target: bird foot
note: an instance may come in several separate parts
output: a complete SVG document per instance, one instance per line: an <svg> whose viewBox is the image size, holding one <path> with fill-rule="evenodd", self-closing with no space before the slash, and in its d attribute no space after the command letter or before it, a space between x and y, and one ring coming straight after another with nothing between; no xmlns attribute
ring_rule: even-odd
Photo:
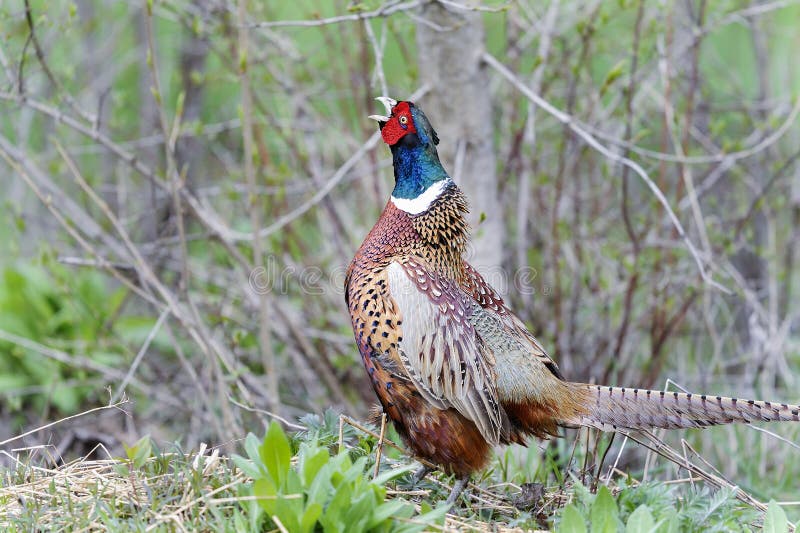
<svg viewBox="0 0 800 533"><path fill-rule="evenodd" d="M449 496L446 501L446 505L452 505L457 501L459 497L466 487L469 481L469 475L461 478L457 479Z"/></svg>

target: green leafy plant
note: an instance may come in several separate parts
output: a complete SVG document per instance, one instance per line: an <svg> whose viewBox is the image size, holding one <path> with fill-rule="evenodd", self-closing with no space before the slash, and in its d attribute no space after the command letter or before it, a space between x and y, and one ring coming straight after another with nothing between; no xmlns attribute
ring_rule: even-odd
<svg viewBox="0 0 800 533"><path fill-rule="evenodd" d="M153 444L152 440L149 436L145 436L131 446L124 445L124 447L128 461L128 465L122 471L127 475L130 469L136 470L141 469L150 458L153 457Z"/></svg>
<svg viewBox="0 0 800 533"><path fill-rule="evenodd" d="M0 403L9 412L23 411L32 407L35 412L49 406L62 413L73 413L82 407L106 400L104 391L110 375L101 369L115 370L126 365L151 332L156 321L153 317L127 313L122 316L128 292L124 287L113 289L100 272L69 268L56 263L46 251L37 262L19 261L0 269ZM172 353L172 346L165 334L158 333L151 341L151 347L165 354Z"/></svg>
<svg viewBox="0 0 800 533"><path fill-rule="evenodd" d="M595 495L578 482L573 486L576 498L560 512L557 530L563 532L613 532L639 533L652 532L663 533L721 531L749 531L747 524L756 522L757 514L752 508L742 505L735 497L734 490L722 489L712 492L707 489L681 491L674 487L668 487L662 484L651 484L627 485L624 481L615 497L607 487L601 486ZM765 524L787 524L784 513L782 523L779 514L784 511L771 507Z"/></svg>
<svg viewBox="0 0 800 533"><path fill-rule="evenodd" d="M104 342L108 334L107 320L116 312L125 293L119 291L109 294L106 284L98 273L90 272L69 273L64 269L45 260L45 267L23 262L0 270L0 328L6 335L5 340L0 340L0 393L6 397L7 406L12 410L19 409L29 402L40 409L46 401L62 412L74 412L97 388L86 383L95 374L64 360L73 354L90 354L93 360L102 364L113 365L122 360L119 348ZM62 351L66 356L47 356L44 348L36 348L36 344Z"/></svg>
<svg viewBox="0 0 800 533"><path fill-rule="evenodd" d="M366 478L367 456L353 461L346 450L333 455L314 439L300 443L294 462L289 439L278 423L272 422L262 442L251 434L244 440L247 457L235 456L234 463L254 480L242 494L243 503L254 497L262 513L277 526L278 522L289 531L305 533L321 528L325 532L356 532L373 531L412 532L421 531L443 520L447 507L443 505L436 509L423 507L423 513L415 517L413 504L399 499L387 500L385 483L409 471L411 466L395 469L384 473L371 480Z"/></svg>
<svg viewBox="0 0 800 533"><path fill-rule="evenodd" d="M789 530L787 516L781 507L774 500L770 501L766 512L762 531L765 533L787 533Z"/></svg>

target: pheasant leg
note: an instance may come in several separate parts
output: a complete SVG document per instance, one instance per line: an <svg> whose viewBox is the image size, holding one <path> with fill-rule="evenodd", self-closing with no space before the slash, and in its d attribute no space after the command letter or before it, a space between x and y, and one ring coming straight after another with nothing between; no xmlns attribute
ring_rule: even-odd
<svg viewBox="0 0 800 533"><path fill-rule="evenodd" d="M415 472L412 478L412 485L416 486L418 484L430 473L435 469L424 465Z"/></svg>
<svg viewBox="0 0 800 533"><path fill-rule="evenodd" d="M455 503L468 484L470 477L468 476L457 479L449 496L446 502L447 505L451 505Z"/></svg>

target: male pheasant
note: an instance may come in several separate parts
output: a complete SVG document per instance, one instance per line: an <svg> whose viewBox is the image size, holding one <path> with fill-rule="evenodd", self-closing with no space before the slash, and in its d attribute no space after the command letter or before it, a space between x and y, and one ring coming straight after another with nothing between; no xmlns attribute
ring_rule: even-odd
<svg viewBox="0 0 800 533"><path fill-rule="evenodd" d="M414 453L458 477L447 503L454 503L473 473L485 467L493 444L524 443L529 436L542 438L555 435L560 426L586 425L604 430L701 427L735 422L800 420L800 406L713 396L592 385L566 381L557 366L519 318L505 304L502 298L463 257L468 238L467 200L440 163L436 149L439 139L423 112L412 103L381 97L389 116L373 115L393 156L395 187L384 211L357 252L346 274L345 294L360 355L385 413Z"/></svg>

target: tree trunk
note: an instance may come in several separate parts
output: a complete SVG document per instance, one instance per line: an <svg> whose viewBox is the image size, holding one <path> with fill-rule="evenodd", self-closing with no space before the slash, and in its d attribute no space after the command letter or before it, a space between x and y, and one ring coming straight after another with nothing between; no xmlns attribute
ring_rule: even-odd
<svg viewBox="0 0 800 533"><path fill-rule="evenodd" d="M431 90L420 104L440 136L439 152L443 163L470 201L470 220L473 230L472 248L468 259L500 290L504 289L502 279L496 275L502 258L502 246L505 234L498 190L493 139L492 109L489 88L489 79L480 57L484 49L484 30L480 12L455 9L435 2L424 5L419 14L424 20L417 24L418 59L421 83L430 85Z"/></svg>

